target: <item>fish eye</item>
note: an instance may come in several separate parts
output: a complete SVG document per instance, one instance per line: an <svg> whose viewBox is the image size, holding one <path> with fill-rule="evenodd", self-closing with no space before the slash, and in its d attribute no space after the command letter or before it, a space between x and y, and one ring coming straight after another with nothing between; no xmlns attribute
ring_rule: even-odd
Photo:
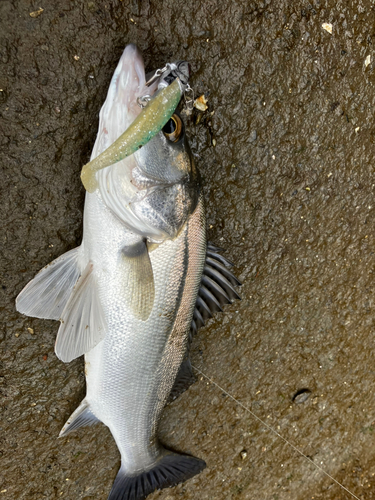
<svg viewBox="0 0 375 500"><path fill-rule="evenodd" d="M173 142L177 142L180 138L182 133L183 127L181 118L176 114L173 114L169 121L165 125L162 130L165 136L169 141Z"/></svg>

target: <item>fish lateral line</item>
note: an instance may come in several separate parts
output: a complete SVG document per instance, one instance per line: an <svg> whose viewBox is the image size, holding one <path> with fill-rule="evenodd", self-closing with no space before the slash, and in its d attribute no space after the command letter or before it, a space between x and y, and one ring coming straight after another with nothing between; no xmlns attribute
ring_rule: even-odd
<svg viewBox="0 0 375 500"><path fill-rule="evenodd" d="M218 388L221 391L257 420L270 431L279 438L283 441L301 456L307 460L326 476L334 482L342 489L350 495L356 500L360 500L359 498L341 483L337 480L305 454L303 452L284 437L281 434L259 417L251 410L228 392L212 379L195 366L191 365L194 370L203 377Z"/></svg>

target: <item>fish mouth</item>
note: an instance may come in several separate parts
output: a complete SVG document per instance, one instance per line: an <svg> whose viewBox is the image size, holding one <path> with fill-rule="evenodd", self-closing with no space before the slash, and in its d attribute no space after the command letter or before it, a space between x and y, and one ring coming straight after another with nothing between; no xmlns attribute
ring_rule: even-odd
<svg viewBox="0 0 375 500"><path fill-rule="evenodd" d="M147 88L147 93L154 91L145 87L145 74L142 56L138 48L134 45L126 46L126 48L113 76L107 96L108 112L115 108L114 103L122 104L129 115L135 117L116 140L95 155L93 150L92 160L82 168L81 179L85 189L92 194L98 187L98 182L95 174L100 170L116 163L129 156L146 144L164 127L175 111L187 86L177 77L167 86L158 91L140 111L135 109L137 105L136 93L138 97L142 97L142 91ZM104 105L101 115L102 122L110 122L110 117L105 116L107 109ZM102 132L104 134L109 132L104 128Z"/></svg>

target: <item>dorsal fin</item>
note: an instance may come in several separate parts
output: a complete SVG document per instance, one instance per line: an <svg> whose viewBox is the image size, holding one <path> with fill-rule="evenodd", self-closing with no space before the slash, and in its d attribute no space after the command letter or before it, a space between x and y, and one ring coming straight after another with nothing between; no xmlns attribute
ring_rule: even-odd
<svg viewBox="0 0 375 500"><path fill-rule="evenodd" d="M181 366L177 376L169 398L169 402L174 400L192 384L195 380L189 357L189 350L191 342L200 327L204 325L206 320L212 317L215 312L222 311L222 306L226 303L230 303L236 299L242 300L233 286L241 286L241 282L234 276L228 268L234 264L218 253L223 250L208 242L206 255L206 259L199 291L193 315L193 318L189 334L187 355Z"/></svg>
<svg viewBox="0 0 375 500"><path fill-rule="evenodd" d="M177 374L174 385L172 389L168 399L168 403L170 403L176 399L196 381L195 377L192 370L192 364L191 366L190 358L186 358L182 363Z"/></svg>
<svg viewBox="0 0 375 500"><path fill-rule="evenodd" d="M206 320L211 317L216 311L221 311L224 304L229 303L236 299L241 300L241 299L234 287L242 285L238 279L228 268L232 267L234 264L220 254L223 250L208 242L206 255L206 259L202 276L201 285L199 290L190 333L192 338L199 328L204 325Z"/></svg>

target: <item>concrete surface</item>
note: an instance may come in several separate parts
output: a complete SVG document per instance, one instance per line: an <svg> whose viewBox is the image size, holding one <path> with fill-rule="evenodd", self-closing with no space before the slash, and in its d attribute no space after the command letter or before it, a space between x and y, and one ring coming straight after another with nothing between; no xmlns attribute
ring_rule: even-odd
<svg viewBox="0 0 375 500"><path fill-rule="evenodd" d="M316 467L320 467L362 500L375 499L374 244L374 43L375 7L373 1L212 1L61 0L57 2L5 1L0 2L1 196L1 343L0 500L106 499L119 466L119 454L108 430L100 424L58 441L59 430L84 395L84 379L81 358L65 366L52 352L58 323L24 317L15 311L14 298L41 267L81 242L84 191L79 179L80 168L87 160L96 135L98 114L118 59L126 43L136 42L144 53L147 69L154 69L171 60L184 59L191 62L196 95L206 94L210 108L202 117L196 112L187 124L192 148L204 180L210 240L225 248L243 282L241 302L229 306L198 333L193 349L193 363L224 390L199 375L197 383L165 410L160 436L166 445L206 459L207 470L184 484L150 495L149 500L210 500L249 499L266 500L347 499L354 498ZM304 458L222 391L228 392L308 457ZM323 22L332 24L332 34L322 27ZM45 9L34 18L29 15L41 8Z"/></svg>

